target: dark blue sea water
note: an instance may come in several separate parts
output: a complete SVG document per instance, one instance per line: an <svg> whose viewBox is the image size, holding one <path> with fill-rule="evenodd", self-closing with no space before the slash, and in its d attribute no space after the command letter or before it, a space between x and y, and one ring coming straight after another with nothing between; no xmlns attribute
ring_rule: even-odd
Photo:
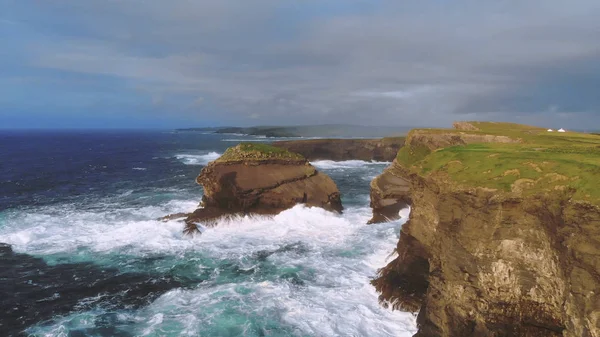
<svg viewBox="0 0 600 337"><path fill-rule="evenodd" d="M183 224L177 221L161 222L156 219L167 214L193 211L202 197L202 188L193 182L202 167L241 140L267 141L256 137L167 131L97 131L0 131L0 329L2 336L394 336L410 336L416 331L412 314L391 311L380 306L369 280L388 261L397 241L401 222L372 226L365 226L370 214L368 195L370 180L384 169L385 163L320 161L312 164L333 178L342 192L345 212L340 216L320 209L298 206L273 217L246 217L225 221L195 237L182 235Z"/></svg>

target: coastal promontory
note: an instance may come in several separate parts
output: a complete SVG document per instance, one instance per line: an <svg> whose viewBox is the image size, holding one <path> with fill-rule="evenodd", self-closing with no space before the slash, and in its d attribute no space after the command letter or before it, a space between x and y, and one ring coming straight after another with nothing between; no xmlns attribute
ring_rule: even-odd
<svg viewBox="0 0 600 337"><path fill-rule="evenodd" d="M418 313L418 337L554 336L571 337L600 337L600 196L600 136L573 132L557 133L541 128L515 124L470 122L456 124L454 129L420 129L411 131L393 164L371 184L371 202L374 209L373 223L397 217L397 210L405 205L411 205L410 219L402 227L396 251L397 257L381 270L373 284L380 293L382 302L395 308Z"/></svg>
<svg viewBox="0 0 600 337"><path fill-rule="evenodd" d="M320 207L335 212L342 212L340 194L336 185L330 177L318 171L302 155L265 144L242 143L226 150L222 156L204 167L196 180L204 189L201 207L187 216L186 223L193 228L195 223L207 224L221 217L240 214L276 214L297 204L301 203L310 206Z"/></svg>
<svg viewBox="0 0 600 337"><path fill-rule="evenodd" d="M313 161L318 160L330 160L337 161L352 160L375 161L392 161L404 143L404 137L386 137L378 139L315 139L276 141L273 145L302 155L309 160Z"/></svg>

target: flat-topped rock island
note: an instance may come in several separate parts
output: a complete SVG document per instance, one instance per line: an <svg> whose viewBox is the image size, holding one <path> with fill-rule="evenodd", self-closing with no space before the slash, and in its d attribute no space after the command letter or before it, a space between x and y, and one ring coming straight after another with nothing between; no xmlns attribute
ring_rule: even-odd
<svg viewBox="0 0 600 337"><path fill-rule="evenodd" d="M283 149L264 144L242 143L227 150L221 157L204 167L197 179L197 183L203 186L204 190L201 207L187 216L188 230L196 228L194 223L209 224L220 217L243 214L277 214L300 203L310 206L320 207L330 211L342 212L342 205L338 188L330 177L317 171L303 156Z"/></svg>

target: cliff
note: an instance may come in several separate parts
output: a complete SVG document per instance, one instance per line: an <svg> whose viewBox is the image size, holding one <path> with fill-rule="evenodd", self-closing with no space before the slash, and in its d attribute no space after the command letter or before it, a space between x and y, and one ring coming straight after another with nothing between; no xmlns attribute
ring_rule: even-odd
<svg viewBox="0 0 600 337"><path fill-rule="evenodd" d="M242 127L226 126L228 127L206 127L175 129L184 132L188 131L191 132L197 131L206 132L211 132L223 134L245 134L258 136L275 137L321 137L336 138L359 137L368 138L393 137L403 135L411 129L407 127L391 126L371 126L359 125L337 124L325 124L321 125L307 125L285 126L264 126Z"/></svg>
<svg viewBox="0 0 600 337"><path fill-rule="evenodd" d="M410 200L409 187L410 183L404 176L396 173L401 171L399 161L408 166L428 155L433 151L443 148L478 143L494 143L513 144L523 142L520 138L512 138L502 135L496 135L476 133L457 132L456 130L430 129L416 129L409 132L405 140L406 146L402 145L400 150L389 161L393 160L393 164L371 182L371 206L373 210L373 217L369 222L370 224L398 219L400 210L408 205ZM474 125L466 122L455 123L455 128L462 130L479 131Z"/></svg>
<svg viewBox="0 0 600 337"><path fill-rule="evenodd" d="M200 222L208 225L216 219L225 216L237 214L276 214L299 203L323 208L332 211L340 212L342 208L340 194L334 182L325 174L319 172L301 155L268 145L243 143L227 150L222 156L204 167L196 181L204 187L203 206L187 216L188 231L195 229L194 223Z"/></svg>
<svg viewBox="0 0 600 337"><path fill-rule="evenodd" d="M404 137L389 137L391 138L373 139L318 139L304 140L282 141L275 142L271 145L282 148L302 155L309 160L332 160L336 161L351 160L378 161L392 161L404 143Z"/></svg>
<svg viewBox="0 0 600 337"><path fill-rule="evenodd" d="M397 309L419 312L417 320L420 331L414 336L566 336L600 336L600 214L598 188L600 173L600 137L578 133L549 134L539 128L503 123L464 123L456 130L415 130L410 132L403 148L392 165L370 185L375 222L385 220L385 207L401 205L407 203L411 205L410 220L402 227L397 249L398 257L383 268L373 284L381 294L381 300Z"/></svg>
<svg viewBox="0 0 600 337"><path fill-rule="evenodd" d="M373 213L373 218L367 223L370 224L391 221L399 219L399 211L407 206L411 203L410 196L410 181L408 177L401 174L402 170L395 158L391 165L384 170L384 172L371 181L370 185L371 189L370 194L370 203Z"/></svg>

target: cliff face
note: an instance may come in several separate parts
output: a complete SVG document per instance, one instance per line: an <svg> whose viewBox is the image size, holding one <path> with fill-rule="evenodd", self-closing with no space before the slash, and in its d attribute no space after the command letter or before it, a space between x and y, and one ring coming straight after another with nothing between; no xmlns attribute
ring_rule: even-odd
<svg viewBox="0 0 600 337"><path fill-rule="evenodd" d="M373 281L382 298L405 310L418 311L419 336L600 336L600 210L586 203L570 202L569 192L526 197L500 196L494 191L479 188L471 189L454 189L442 180L428 179L407 175L403 178L410 182L411 215L409 221L403 226L397 249L399 256L384 268L378 278ZM407 172L395 171L400 177Z"/></svg>
<svg viewBox="0 0 600 337"><path fill-rule="evenodd" d="M406 144L414 146L424 146L432 150L451 146L462 145L477 143L520 143L519 139L513 139L509 137L500 135L478 134L473 134L457 132L441 132L434 135L426 131L415 130L410 132L406 139Z"/></svg>
<svg viewBox="0 0 600 337"><path fill-rule="evenodd" d="M302 155L309 160L328 160L341 161L345 160L384 161L392 161L404 143L404 137L397 137L395 138L369 139L320 139L304 140L282 141L274 142L273 146L283 148Z"/></svg>
<svg viewBox="0 0 600 337"><path fill-rule="evenodd" d="M372 180L370 185L371 189L370 194L371 206L373 213L373 217L368 223L370 224L384 222L399 219L399 211L403 208L410 204L410 181L406 177L399 173L401 168L395 159L390 167L385 169L383 173Z"/></svg>
<svg viewBox="0 0 600 337"><path fill-rule="evenodd" d="M372 183L372 204L379 205L408 202L411 206L410 220L402 227L397 249L398 257L383 268L373 284L381 294L381 299L399 309L418 312L419 337L442 336L457 337L478 336L527 336L600 337L600 209L591 202L576 200L576 190L569 186L553 186L547 190L530 193L521 188L513 188L508 191L485 187L472 187L453 179L454 165L425 173L408 165L405 158L397 161ZM431 135L425 142L413 141L412 145L430 148L428 144L447 142L445 138Z"/></svg>
<svg viewBox="0 0 600 337"><path fill-rule="evenodd" d="M420 154L424 155L438 149L446 147L476 143L518 143L521 141L504 136L480 134L469 134L450 130L446 132L437 132L433 135L426 130L412 130L407 136L405 140L406 148L403 148L403 153L397 154L392 158L393 162L391 166L385 169L383 173L375 178L371 183L371 206L373 210L373 216L368 224L383 222L398 219L400 210L408 205L411 198L409 192L410 186L410 182L404 175L397 173L402 171L401 166L396 158L401 156L412 157ZM475 127L468 123L460 123L461 128L471 129Z"/></svg>
<svg viewBox="0 0 600 337"><path fill-rule="evenodd" d="M326 175L317 171L307 160L296 154L279 149L264 145L242 144L225 152L223 156L205 167L196 181L204 187L204 194L201 207L187 217L186 221L191 227L194 222L209 222L220 217L233 214L276 214L299 203L323 208L332 211L340 212L342 208L340 194L334 182Z"/></svg>

